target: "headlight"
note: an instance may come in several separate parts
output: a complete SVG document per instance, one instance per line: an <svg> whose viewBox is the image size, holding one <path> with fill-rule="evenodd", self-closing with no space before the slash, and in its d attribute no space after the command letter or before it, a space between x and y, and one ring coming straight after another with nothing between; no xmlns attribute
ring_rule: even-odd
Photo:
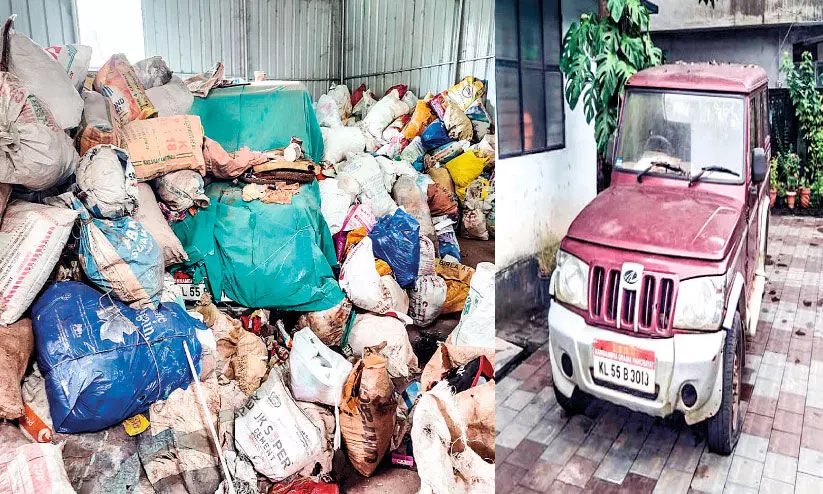
<svg viewBox="0 0 823 494"><path fill-rule="evenodd" d="M584 310L588 309L588 299L587 295L589 267L584 262L572 255L558 249L556 268L557 272L555 291L557 299L562 302L572 305Z"/></svg>
<svg viewBox="0 0 823 494"><path fill-rule="evenodd" d="M675 311L673 326L682 329L711 330L718 329L721 323L725 298L725 278L721 276L711 276L691 279L680 282Z"/></svg>

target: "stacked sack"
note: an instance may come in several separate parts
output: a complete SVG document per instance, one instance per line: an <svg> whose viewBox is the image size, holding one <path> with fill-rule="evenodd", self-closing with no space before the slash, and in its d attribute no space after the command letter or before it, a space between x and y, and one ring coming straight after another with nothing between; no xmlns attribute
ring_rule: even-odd
<svg viewBox="0 0 823 494"><path fill-rule="evenodd" d="M364 84L352 93L343 85L335 86L318 100L315 109L325 143L323 175L330 177L320 183L323 214L336 241L339 261L344 265L339 282L354 306L383 317L392 316L396 321L428 326L442 313L462 311L474 269L462 265L457 233L470 238L488 239L493 235L494 185L494 139L491 120L484 107L485 84L470 76L461 82L437 95L428 95L420 101L405 85L392 86L379 100Z"/></svg>
<svg viewBox="0 0 823 494"><path fill-rule="evenodd" d="M392 86L381 99L363 85L351 95L345 86L335 86L316 104L326 146L318 206L333 235L345 299L327 310L299 314L293 330L261 308L218 308L207 296L191 311L163 285L166 269L187 261L187 254L169 225L210 206L204 188L209 179L233 180L254 166L281 159L300 142L276 154L254 152L244 147L231 154L204 135L198 116L190 115L193 93L158 56L131 65L124 55L114 55L95 74L87 74L91 50L77 44L42 49L12 28L10 20L4 28L0 83L8 142L0 170L0 419L15 419L26 438L0 454L0 486L9 480L2 466L13 464L18 471L50 471L39 491L71 492L71 486L97 492L119 485L183 492L225 492L230 471L236 492L252 492L275 481L283 490L320 486L331 477L333 452L342 447L358 473L371 476L386 455L408 445L416 403L435 383L467 370L489 377L485 351L466 350L486 346L493 331L493 266L480 264L477 271L461 264L457 232L466 234L465 219L471 210L489 220L493 206L493 137L482 101L484 85L471 77L438 95L419 100L403 85ZM407 332L407 324L429 325L446 312L461 313L459 326L422 372ZM473 424L461 421L462 435L475 443ZM476 379L469 385L452 381L454 392L480 388ZM474 408L491 409L492 405L471 394Z"/></svg>
<svg viewBox="0 0 823 494"><path fill-rule="evenodd" d="M471 410L493 408L493 383L476 387L493 378L493 264L481 263L477 270L462 264L457 235L488 240L493 234L494 138L491 121L483 106L484 84L470 76L442 93L419 100L404 84L391 87L379 98L363 84L351 94L346 86L336 85L316 102L315 109L325 143L321 189L322 213L332 233L341 269L338 281L353 309L346 325L339 331L330 331L318 324L303 320L326 343L357 359L344 389L343 401L340 407L343 444L353 465L362 475L370 475L381 458L390 451L393 464L412 466L427 454L411 447L412 419L417 402L435 384L453 375L475 373L484 379L452 384L451 391L438 391L442 396L465 392L465 417L424 417L429 424L441 420L458 420L471 441L483 436L476 458L486 466L475 465L484 484L493 465L493 416ZM426 365L423 375L409 339L407 325L431 326L441 314L460 313L460 322L448 340L453 352L443 347ZM373 404L364 415L374 420L369 444L363 444L364 426L358 418L356 405ZM420 437L420 444L427 445L438 438ZM349 391L356 390L360 382L360 400ZM440 471L454 462L440 462ZM467 415L474 415L474 422L466 423Z"/></svg>
<svg viewBox="0 0 823 494"><path fill-rule="evenodd" d="M142 182L165 177L175 170L203 169L202 132L198 117L187 115L193 96L172 78L155 80L155 97L123 55L115 55L95 74L87 74L92 49L81 45L52 46L45 50L23 34L14 31L12 17L3 25L3 54L0 63L0 100L5 146L0 163L0 362L4 371L0 419L18 419L20 427L31 440L48 443L56 433L85 433L118 424L193 381L182 344L187 343L195 371L201 367L201 347L194 334L203 327L179 306L160 304L165 266L185 260L185 253L159 210L152 188ZM17 462L21 468L64 472L59 450L55 447L57 463L48 455L38 464L21 449L5 451L0 463ZM54 479L35 479L41 491L59 492L64 486L53 483ZM36 361L33 372L25 376L32 354ZM0 474L0 485L9 480Z"/></svg>

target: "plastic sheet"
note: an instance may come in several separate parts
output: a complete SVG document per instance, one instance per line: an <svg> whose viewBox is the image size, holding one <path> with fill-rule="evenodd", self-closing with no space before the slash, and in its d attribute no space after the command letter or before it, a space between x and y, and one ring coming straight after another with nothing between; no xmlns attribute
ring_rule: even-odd
<svg viewBox="0 0 823 494"><path fill-rule="evenodd" d="M323 139L312 105L311 98L301 83L267 83L244 86L212 89L206 98L195 98L191 113L200 116L205 134L221 144L225 150L231 153L244 146L261 151L285 147L290 143L293 136L300 137L305 153L318 163L322 160L324 152Z"/></svg>
<svg viewBox="0 0 823 494"><path fill-rule="evenodd" d="M44 376L55 431L71 433L101 430L147 410L150 404L166 397L175 389L189 386L191 376L183 349L183 342L187 343L199 371L201 347L194 330L206 328L203 324L191 317L178 304L162 304L158 310L147 309L135 310L81 283L68 281L54 284L45 291L32 308L37 361Z"/></svg>
<svg viewBox="0 0 823 494"><path fill-rule="evenodd" d="M266 204L260 201L244 202L242 198L242 187L225 182L217 182L207 186L206 193L210 200L210 206L172 225L173 230L181 241L189 257L188 267L192 267L196 284L206 277L209 289L216 300L223 294L230 299L247 307L276 308L287 310L314 311L329 309L341 301L343 296L331 269L337 262L333 241L327 225L321 214L319 187L316 181L300 187L300 193L293 197L291 204Z"/></svg>

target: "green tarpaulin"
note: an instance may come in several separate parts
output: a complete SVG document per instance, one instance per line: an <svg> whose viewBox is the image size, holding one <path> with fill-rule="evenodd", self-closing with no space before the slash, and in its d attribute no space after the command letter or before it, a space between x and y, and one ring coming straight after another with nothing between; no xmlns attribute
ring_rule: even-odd
<svg viewBox="0 0 823 494"><path fill-rule="evenodd" d="M302 84L285 82L265 82L249 85L212 89L207 98L196 97L190 113L200 116L206 136L220 143L226 151L233 152L244 145L255 151L264 151L287 146L292 136L302 139L304 152L319 164L323 156L323 138L312 105L311 97Z"/></svg>
<svg viewBox="0 0 823 494"><path fill-rule="evenodd" d="M290 205L268 204L258 201L245 202L242 198L242 185L233 185L228 182L214 182L205 189L211 205L171 226L180 239L190 259L187 266L193 269L194 281L198 282L206 276L209 289L217 300L222 293L232 300L246 307L307 311L325 310L339 303L344 296L332 272L332 266L337 264L334 244L327 225L320 212L319 184L315 181L302 187Z"/></svg>

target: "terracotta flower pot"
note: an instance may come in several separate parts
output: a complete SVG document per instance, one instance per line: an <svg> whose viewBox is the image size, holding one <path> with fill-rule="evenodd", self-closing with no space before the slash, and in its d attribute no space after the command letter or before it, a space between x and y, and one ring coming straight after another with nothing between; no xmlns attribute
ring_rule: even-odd
<svg viewBox="0 0 823 494"><path fill-rule="evenodd" d="M787 204L790 210L795 208L796 193L795 191L787 191L786 194Z"/></svg>
<svg viewBox="0 0 823 494"><path fill-rule="evenodd" d="M807 187L798 189L798 193L800 200L800 204L802 208L806 208L810 207L810 199L811 189Z"/></svg>
<svg viewBox="0 0 823 494"><path fill-rule="evenodd" d="M770 203L770 208L773 208L776 202L777 194L777 190L775 189L770 189L769 195Z"/></svg>

